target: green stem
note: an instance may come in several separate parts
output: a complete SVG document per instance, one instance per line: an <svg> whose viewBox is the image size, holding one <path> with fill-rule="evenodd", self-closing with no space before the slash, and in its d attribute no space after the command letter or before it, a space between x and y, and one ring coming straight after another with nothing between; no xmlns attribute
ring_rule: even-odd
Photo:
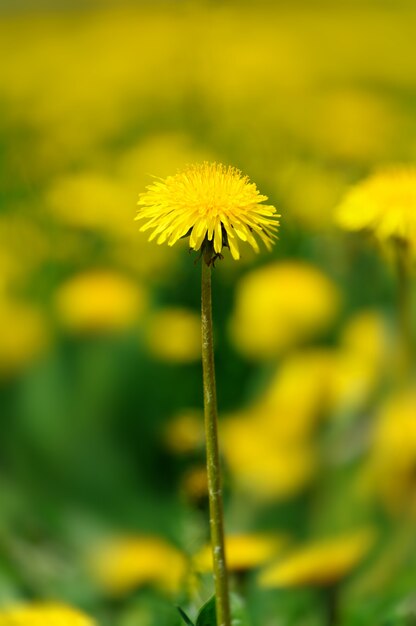
<svg viewBox="0 0 416 626"><path fill-rule="evenodd" d="M400 371L404 378L406 379L410 372L412 365L413 350L412 319L411 286L409 252L408 245L403 240L398 240L396 245L397 255L397 275L398 285L397 298L398 314L399 336L399 345Z"/></svg>
<svg viewBox="0 0 416 626"><path fill-rule="evenodd" d="M211 276L211 264L208 255L204 255L201 261L202 269L201 292L202 342L202 354L204 401L205 429L210 516L211 544L212 548L216 603L217 626L231 626L227 570L226 566L224 538L224 523L221 475L218 440L218 425L214 357L212 317Z"/></svg>
<svg viewBox="0 0 416 626"><path fill-rule="evenodd" d="M326 626L338 626L339 622L339 588L337 584L333 584L323 590L324 595L324 599L326 618Z"/></svg>

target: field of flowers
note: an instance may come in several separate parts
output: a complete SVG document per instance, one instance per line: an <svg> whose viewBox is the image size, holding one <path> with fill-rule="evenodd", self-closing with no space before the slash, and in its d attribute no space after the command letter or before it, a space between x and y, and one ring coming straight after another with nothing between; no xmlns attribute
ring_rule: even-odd
<svg viewBox="0 0 416 626"><path fill-rule="evenodd" d="M0 626L216 626L211 604L196 617L213 593L202 391L200 289L201 258L185 236L172 246L149 241L136 218L139 193L192 164L217 162L235 167L254 182L280 216L278 239L269 251L260 243L260 254L242 242L238 261L231 240L212 270L215 353L227 555L234 626L410 626L416 623L416 325L415 281L416 217L416 4L411 0L279 0L41 1L2 1L0 11Z"/></svg>

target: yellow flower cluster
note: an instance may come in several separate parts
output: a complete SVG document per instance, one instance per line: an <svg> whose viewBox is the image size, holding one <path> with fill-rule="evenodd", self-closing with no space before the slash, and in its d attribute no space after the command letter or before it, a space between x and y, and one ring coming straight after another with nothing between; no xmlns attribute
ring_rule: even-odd
<svg viewBox="0 0 416 626"><path fill-rule="evenodd" d="M319 464L319 456L314 444L317 429L323 420L335 419L349 411L354 413L365 408L383 381L391 348L388 330L383 318L376 311L364 311L349 320L341 333L339 346L331 348L311 348L291 353L282 360L260 395L250 407L223 420L221 427L221 436L223 453L234 480L234 486L256 499L282 499L303 489L312 479Z"/></svg>

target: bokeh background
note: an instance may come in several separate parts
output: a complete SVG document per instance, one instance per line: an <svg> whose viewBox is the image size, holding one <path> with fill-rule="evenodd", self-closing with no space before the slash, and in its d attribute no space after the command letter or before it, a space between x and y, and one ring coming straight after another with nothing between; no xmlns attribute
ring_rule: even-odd
<svg viewBox="0 0 416 626"><path fill-rule="evenodd" d="M173 248L148 243L134 220L138 195L155 176L165 176L190 163L214 160L239 167L281 212L280 238L271 254L254 255L247 247L239 263L226 254L214 271L214 311L218 392L224 465L227 532L240 537L229 551L234 570L233 587L246 597L248 618L254 625L325 624L334 588L339 591L343 624L405 624L415 605L416 395L397 378L396 286L390 256L362 237L343 234L334 224L334 210L347 187L384 164L411 163L416 159L416 7L412 0L278 1L162 1L158 2L2 0L0 7L0 595L1 605L32 599L64 601L85 610L104 626L179 625L176 603L192 615L213 589L200 552L208 538L203 442L199 320L199 267L183 242ZM324 543L276 582L267 587L266 565L315 540Z"/></svg>

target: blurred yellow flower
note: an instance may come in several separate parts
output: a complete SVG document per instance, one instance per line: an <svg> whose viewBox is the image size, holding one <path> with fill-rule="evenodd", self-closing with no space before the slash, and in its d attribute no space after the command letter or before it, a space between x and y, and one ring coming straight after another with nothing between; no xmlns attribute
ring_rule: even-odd
<svg viewBox="0 0 416 626"><path fill-rule="evenodd" d="M0 626L94 626L96 622L84 614L77 610L66 605L55 603L32 603L7 609L0 610Z"/></svg>
<svg viewBox="0 0 416 626"><path fill-rule="evenodd" d="M199 360L201 356L201 334L200 319L199 315L192 311L184 308L176 307L171 307L154 313L148 323L146 338L150 350L154 356L161 360L180 363L188 363Z"/></svg>
<svg viewBox="0 0 416 626"><path fill-rule="evenodd" d="M282 499L299 492L310 481L314 474L317 460L315 452L309 441L289 441L280 437L278 430L272 427L268 427L254 416L243 417L225 420L221 426L221 432L222 450L228 466L237 486L252 497L259 500Z"/></svg>
<svg viewBox="0 0 416 626"><path fill-rule="evenodd" d="M114 224L124 216L126 223L129 217L128 210L130 197L124 186L117 179L95 172L87 171L56 179L49 190L46 199L46 203L53 215L66 224L73 227L79 227L91 230L114 229Z"/></svg>
<svg viewBox="0 0 416 626"><path fill-rule="evenodd" d="M41 224L36 210L28 212L25 208L14 206L12 210L0 212L0 248L1 252L0 261L1 272L0 285L8 286L10 293L19 292L21 287L25 287L32 278L32 273L40 268L44 262L49 260L56 251L56 244L46 231L45 226Z"/></svg>
<svg viewBox="0 0 416 626"><path fill-rule="evenodd" d="M242 571L251 569L259 566L270 560L280 552L287 542L287 537L282 535L258 533L247 533L243 534L228 535L225 540L226 548L227 568L231 571ZM199 572L205 572L212 571L212 549L210 545L205 545L193 558L194 568Z"/></svg>
<svg viewBox="0 0 416 626"><path fill-rule="evenodd" d="M328 400L330 412L344 414L348 412L358 411L365 407L381 380L380 373L377 367L371 362L366 360L355 353L344 350L339 350L334 354L333 365L333 369L328 380Z"/></svg>
<svg viewBox="0 0 416 626"><path fill-rule="evenodd" d="M341 173L329 169L315 163L316 162L289 162L285 168L279 173L279 177L276 181L276 189L285 199L285 221L291 220L305 229L312 230L320 234L334 228L332 218L333 208L345 186L345 180ZM299 180L302 180L302 185L299 185Z"/></svg>
<svg viewBox="0 0 416 626"><path fill-rule="evenodd" d="M288 355L280 365L254 407L250 409L254 419L260 420L265 430L276 435L281 442L301 442L307 440L311 435L320 417L327 412L335 360L334 352L330 350L318 349L309 349ZM302 387L302 393L298 392Z"/></svg>
<svg viewBox="0 0 416 626"><path fill-rule="evenodd" d="M412 389L396 395L389 399L381 409L378 415L374 430L372 447L369 460L369 476L372 487L390 511L395 514L414 512L416 504L415 492L416 482L415 474L416 458L416 391Z"/></svg>
<svg viewBox="0 0 416 626"><path fill-rule="evenodd" d="M207 501L208 497L208 480L206 468L205 466L195 466L188 470L184 475L181 481L181 490L189 500L196 502L203 500Z"/></svg>
<svg viewBox="0 0 416 626"><path fill-rule="evenodd" d="M181 238L189 235L189 245L191 249L199 250L205 241L212 241L215 254L220 254L224 247L229 247L234 260L240 257L238 239L249 243L257 252L258 246L254 234L258 236L269 250L276 236L275 232L278 226L277 215L274 207L260 204L268 198L259 193L255 185L237 169L219 164L205 162L190 166L174 175L155 182L147 187L147 191L141 194L138 202L139 208L136 220L147 220L141 227L142 232L152 228L151 240L157 237L157 244L166 242L172 246Z"/></svg>
<svg viewBox="0 0 416 626"><path fill-rule="evenodd" d="M340 337L340 345L334 357L334 362L330 377L330 404L333 411L356 411L362 409L368 403L382 381L387 369L386 365L391 357L393 348L387 324L379 312L370 310L364 310L351 318L344 327Z"/></svg>
<svg viewBox="0 0 416 626"><path fill-rule="evenodd" d="M336 221L343 228L350 231L370 231L381 241L394 240L401 240L410 244L414 250L416 246L416 168L411 166L386 169L378 172L354 186L349 191L336 209Z"/></svg>
<svg viewBox="0 0 416 626"><path fill-rule="evenodd" d="M96 546L89 559L89 570L92 577L100 587L110 595L118 596L126 594L143 585L152 585L168 593L174 593L180 590L187 571L187 559L180 551L161 538L150 536L127 536L109 540L101 545Z"/></svg>
<svg viewBox="0 0 416 626"><path fill-rule="evenodd" d="M0 303L0 374L8 374L13 373L30 362L48 345L49 335L44 317L39 309L30 304L6 299Z"/></svg>
<svg viewBox="0 0 416 626"><path fill-rule="evenodd" d="M136 195L137 175L133 178L132 172L125 173L112 171L111 175L106 172L87 170L54 179L46 194L45 203L51 217L65 227L69 226L60 237L59 249L71 235L79 244L80 252L75 251L73 255L82 253L80 230L93 232L95 236L99 235L110 258L117 267L125 267L141 274L154 276L155 272L172 266L172 256L168 250L149 244L144 234L137 234L131 226L131 205Z"/></svg>
<svg viewBox="0 0 416 626"><path fill-rule="evenodd" d="M370 529L364 529L350 534L312 543L300 548L263 570L259 577L259 584L264 587L283 587L322 586L331 585L340 581L352 572L363 560L375 542L375 533Z"/></svg>
<svg viewBox="0 0 416 626"><path fill-rule="evenodd" d="M203 445L204 441L204 419L203 412L195 409L188 409L181 412L173 417L166 426L164 433L164 441L167 447L172 451L179 454L185 454L193 451Z"/></svg>
<svg viewBox="0 0 416 626"><path fill-rule="evenodd" d="M188 163L198 162L206 156L206 145L199 147L196 143L192 132L169 132L153 133L145 137L141 136L138 142L126 150L117 161L117 168L120 175L128 182L129 186L134 192L136 197L137 184L145 186L149 183L149 172L158 170L160 177L167 177L171 171L176 171ZM131 213L129 226L131 231Z"/></svg>
<svg viewBox="0 0 416 626"><path fill-rule="evenodd" d="M340 340L343 348L354 353L362 359L378 368L382 367L392 348L388 325L380 312L375 310L363 310L351 317L343 329Z"/></svg>
<svg viewBox="0 0 416 626"><path fill-rule="evenodd" d="M145 307L147 298L144 289L128 277L111 270L91 270L75 275L60 286L55 295L55 307L58 318L63 326L73 332L97 332L116 331L131 326L141 315Z"/></svg>
<svg viewBox="0 0 416 626"><path fill-rule="evenodd" d="M339 308L340 296L337 287L320 270L306 263L298 261L289 261L270 264L255 270L245 275L237 286L235 307L230 326L231 336L236 346L243 354L256 359L269 358L310 339L323 332L332 322Z"/></svg>
<svg viewBox="0 0 416 626"><path fill-rule="evenodd" d="M382 380L388 352L387 329L383 327L383 320L375 313L369 312L352 318L342 335L340 347L328 349L317 348L303 350L290 354L279 366L275 374L255 404L249 411L268 432L287 442L304 441L313 434L319 421L330 415L361 408L368 402ZM362 343L356 344L361 335Z"/></svg>
<svg viewBox="0 0 416 626"><path fill-rule="evenodd" d="M389 100L378 93L373 95L370 90L345 88L336 88L329 91L320 89L317 97L312 100L310 114L315 123L303 124L302 130L317 150L324 154L329 155L336 161L340 159L349 161L353 163L372 163L388 157L391 144L396 138L395 134L398 117L389 105Z"/></svg>

